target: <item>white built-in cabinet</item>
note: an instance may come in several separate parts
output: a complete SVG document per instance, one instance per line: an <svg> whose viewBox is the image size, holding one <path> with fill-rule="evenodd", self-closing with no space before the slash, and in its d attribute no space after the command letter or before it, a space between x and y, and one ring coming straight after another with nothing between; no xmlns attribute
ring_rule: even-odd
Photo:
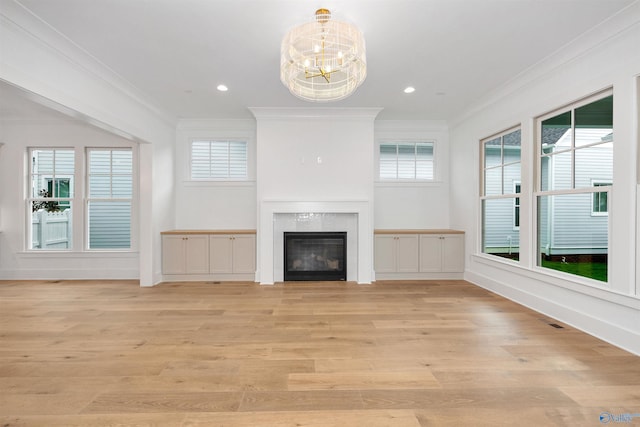
<svg viewBox="0 0 640 427"><path fill-rule="evenodd" d="M383 235L376 235L375 240L375 258L374 263L376 272L384 273L405 272L414 272L418 271L419 265L419 253L418 249L419 243L418 235L405 235L385 234Z"/></svg>
<svg viewBox="0 0 640 427"><path fill-rule="evenodd" d="M420 237L420 272L439 272L452 273L464 271L464 235L460 234L422 234Z"/></svg>
<svg viewBox="0 0 640 427"><path fill-rule="evenodd" d="M406 279L461 279L464 271L464 233L456 230L376 230L375 235L374 262L376 278L381 280Z"/></svg>
<svg viewBox="0 0 640 427"><path fill-rule="evenodd" d="M209 238L207 235L173 234L171 235L164 235L162 241L162 264L163 274L209 274Z"/></svg>
<svg viewBox="0 0 640 427"><path fill-rule="evenodd" d="M255 273L255 256L256 246L255 235L242 234L244 235L212 235L209 237L210 273L225 273L229 274L248 273Z"/></svg>
<svg viewBox="0 0 640 427"><path fill-rule="evenodd" d="M256 238L254 230L217 231L197 230L176 230L162 233L162 272L165 280L232 280L251 281L255 280L256 256Z"/></svg>

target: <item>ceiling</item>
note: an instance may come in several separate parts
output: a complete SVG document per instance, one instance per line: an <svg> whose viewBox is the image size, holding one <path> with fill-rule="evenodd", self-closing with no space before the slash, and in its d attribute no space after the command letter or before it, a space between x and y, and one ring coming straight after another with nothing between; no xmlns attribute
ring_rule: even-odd
<svg viewBox="0 0 640 427"><path fill-rule="evenodd" d="M563 46L620 11L635 0L246 0L18 0L21 4L141 91L150 102L176 118L252 118L248 107L383 107L379 119L454 119L495 89L508 82ZM363 31L367 46L368 77L350 98L332 103L314 104L294 98L279 80L279 56L281 39L290 28L310 20L318 7L330 8L334 19L354 23ZM12 109L5 90L1 92L0 117L15 114L27 114L28 108L20 104L21 113ZM230 88L228 92L218 92L215 87L222 82ZM402 93L409 84L417 89L413 94Z"/></svg>

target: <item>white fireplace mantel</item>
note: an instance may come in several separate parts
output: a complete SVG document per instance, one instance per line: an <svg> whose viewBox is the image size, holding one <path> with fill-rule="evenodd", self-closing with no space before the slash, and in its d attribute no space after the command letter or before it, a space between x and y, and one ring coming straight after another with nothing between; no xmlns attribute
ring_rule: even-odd
<svg viewBox="0 0 640 427"><path fill-rule="evenodd" d="M373 236L372 209L371 203L365 200L323 201L296 201L274 200L262 200L259 205L259 219L257 233L258 246L257 257L258 268L256 276L256 280L265 285L274 284L274 258L274 222L278 214L297 213L319 213L354 214L357 219L357 246L356 281L360 284L370 284L373 277Z"/></svg>

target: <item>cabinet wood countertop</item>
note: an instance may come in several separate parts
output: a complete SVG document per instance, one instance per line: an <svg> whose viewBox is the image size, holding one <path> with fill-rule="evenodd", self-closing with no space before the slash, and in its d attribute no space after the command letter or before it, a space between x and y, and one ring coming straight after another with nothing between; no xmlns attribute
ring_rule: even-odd
<svg viewBox="0 0 640 427"><path fill-rule="evenodd" d="M376 229L373 234L464 234L464 231L451 229ZM256 234L256 230L251 229L233 230L199 230L190 229L186 230L169 230L160 232L162 235L183 234Z"/></svg>
<svg viewBox="0 0 640 427"><path fill-rule="evenodd" d="M232 234L256 234L256 230L247 229L239 230L196 230L190 229L188 230L170 230L161 232L161 235L182 235L186 234L188 235L203 234L216 235L225 234L223 235Z"/></svg>
<svg viewBox="0 0 640 427"><path fill-rule="evenodd" d="M464 231L451 229L376 229L373 234L464 234Z"/></svg>

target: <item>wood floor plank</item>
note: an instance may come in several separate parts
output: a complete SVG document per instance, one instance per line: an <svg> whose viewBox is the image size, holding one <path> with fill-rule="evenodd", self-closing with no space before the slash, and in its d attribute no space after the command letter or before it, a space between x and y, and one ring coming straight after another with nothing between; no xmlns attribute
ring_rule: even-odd
<svg viewBox="0 0 640 427"><path fill-rule="evenodd" d="M170 412L168 413L194 412L237 411L242 398L242 392L204 392L200 393L188 392L181 393L104 393L99 395L94 399L82 410L83 414L137 413Z"/></svg>
<svg viewBox="0 0 640 427"><path fill-rule="evenodd" d="M32 415L9 417L0 416L0 424L4 427L110 427L139 426L168 427L182 426L187 415L183 413L174 414L168 413L136 414L127 413L125 414L104 414L88 415L84 414L76 415L46 415L44 416Z"/></svg>
<svg viewBox="0 0 640 427"><path fill-rule="evenodd" d="M507 408L500 410L474 407L470 408L437 408L421 409L414 411L421 427L458 427L462 426L485 427L508 426L529 426L533 427L544 426L565 427L588 426L599 426L603 425L599 420L599 415L602 411L597 409L574 407L567 408L559 407L529 407Z"/></svg>
<svg viewBox="0 0 640 427"><path fill-rule="evenodd" d="M86 393L76 392L70 393L36 394L32 393L16 394L4 393L0 395L0 415L9 415L14 416L22 414L50 415L73 414L77 414L88 404L94 399L96 393Z"/></svg>
<svg viewBox="0 0 640 427"><path fill-rule="evenodd" d="M368 372L313 373L289 374L288 383L289 390L356 390L381 389L385 390L408 389L424 389L441 388L440 384L430 371L370 371Z"/></svg>
<svg viewBox="0 0 640 427"><path fill-rule="evenodd" d="M556 388L495 388L424 390L396 390L392 393L386 390L361 390L365 409L384 409L439 408L457 408L461 406L468 407L493 408L498 411L505 408L522 407L578 407L578 404Z"/></svg>
<svg viewBox="0 0 640 427"><path fill-rule="evenodd" d="M99 426L132 425L185 426L360 426L381 427L531 425L600 425L599 413L640 411L640 358L568 326L558 329L549 325L561 323L463 281L380 281L369 286L346 282L289 282L268 287L248 282L182 282L141 289L135 281L0 281L0 426Z"/></svg>
<svg viewBox="0 0 640 427"><path fill-rule="evenodd" d="M321 390L319 391L290 391L246 392L239 410L245 412L268 411L298 411L321 410L325 411L334 410L341 410L364 409L361 395L359 391L334 391Z"/></svg>
<svg viewBox="0 0 640 427"><path fill-rule="evenodd" d="M588 388L579 386L562 386L558 389L583 406L588 407L598 406L610 408L624 408L635 413L640 413L640 387L633 385L624 385L620 386L592 386ZM640 422L640 418L636 421Z"/></svg>
<svg viewBox="0 0 640 427"><path fill-rule="evenodd" d="M420 427L420 424L413 411L401 410L389 410L367 411L360 410L348 411L341 411L296 411L232 413L189 414L182 427L235 427L258 426L281 427L339 427L356 426L379 427Z"/></svg>

